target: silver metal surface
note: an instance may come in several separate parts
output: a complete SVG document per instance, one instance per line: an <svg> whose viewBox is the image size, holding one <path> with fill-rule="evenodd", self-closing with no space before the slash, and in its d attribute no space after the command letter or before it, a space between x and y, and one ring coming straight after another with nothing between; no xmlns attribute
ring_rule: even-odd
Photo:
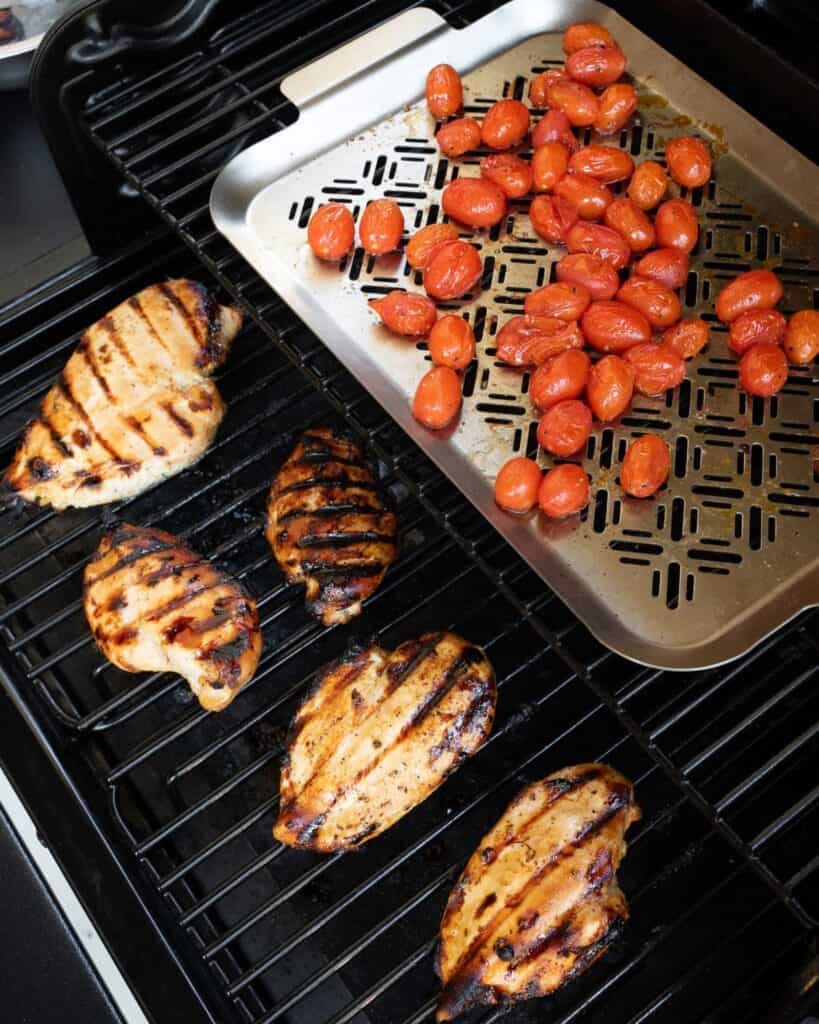
<svg viewBox="0 0 819 1024"><path fill-rule="evenodd" d="M819 371L794 367L785 389L771 401L752 400L737 388L737 364L712 313L715 295L727 281L751 266L776 266L785 284L784 311L811 308L819 272L819 175L815 166L601 3L514 1L459 32L426 9L415 9L284 80L283 91L301 107L297 123L234 158L214 185L210 209L217 226L603 643L631 659L664 668L683 669L711 666L738 656L819 597ZM493 336L509 316L519 313L526 293L550 280L550 267L566 250L546 245L535 235L527 218L528 199L512 204L502 231L461 233L480 247L487 270L480 293L448 307L467 314L479 340L477 366L466 375L464 407L458 423L444 434L431 434L413 421L409 407L417 382L429 366L424 346L390 336L367 307L366 298L397 288L422 289L401 253L372 259L358 250L340 266L319 263L307 247L305 225L313 208L332 199L348 203L356 217L370 199L385 196L400 202L409 233L436 219L441 190L456 171L476 175L479 155L450 163L434 145L435 124L421 100L425 73L434 63L451 62L464 74L465 110L478 117L500 96L527 96L529 79L542 68L563 63L560 32L577 19L607 24L623 47L641 99L639 114L619 137L605 139L642 159L661 158L668 138L693 131L708 140L716 157L713 182L690 197L698 209L701 233L684 299L684 314L712 317L712 341L689 365L686 383L657 400L638 397L618 423L595 428L584 464L592 480L592 504L582 518L558 523L506 515L495 508L492 479L505 459L532 448L536 414L526 394L527 375L495 363ZM638 501L624 497L616 478L627 442L648 429L661 434L673 448L674 463L668 485L654 500Z"/></svg>

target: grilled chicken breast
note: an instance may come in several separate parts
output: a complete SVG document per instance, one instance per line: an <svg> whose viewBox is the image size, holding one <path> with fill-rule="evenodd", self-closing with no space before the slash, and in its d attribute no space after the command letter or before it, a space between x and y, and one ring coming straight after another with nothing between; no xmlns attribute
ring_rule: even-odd
<svg viewBox="0 0 819 1024"><path fill-rule="evenodd" d="M613 768L598 764L584 764L561 770L529 786L516 797L470 859L451 894L442 920L437 965L443 988L436 1019L446 1021L475 1006L521 1001L550 994L586 969L605 951L617 926L628 917L627 904L614 876L626 851L625 832L640 816L631 784Z"/></svg>
<svg viewBox="0 0 819 1024"><path fill-rule="evenodd" d="M396 516L386 509L383 493L357 446L347 437L331 429L323 428L306 431L276 477L268 501L267 540L290 583L305 583L308 608L327 625L344 623L360 613L362 602L374 592L397 553L398 537Z"/></svg>
<svg viewBox="0 0 819 1024"><path fill-rule="evenodd" d="M253 675L259 660L262 644L256 605L237 582L168 533L160 530L124 524L103 538L85 571L83 591L86 616L97 644L110 661L126 672L171 671L184 676L203 708L213 711L223 710Z"/></svg>
<svg viewBox="0 0 819 1024"><path fill-rule="evenodd" d="M28 424L19 448L5 475L5 487L26 501L59 509L97 505L130 497L191 465L208 449L225 411L216 386L208 377L223 361L242 323L239 310L217 304L201 284L185 279L149 286L121 304L86 331L58 379L42 401L39 417Z"/></svg>
<svg viewBox="0 0 819 1024"><path fill-rule="evenodd" d="M281 773L280 812L273 836L284 843L325 853L358 846L384 831L433 792L459 765L482 745L491 730L497 697L494 672L483 651L451 633L431 633L404 643L390 653L375 646L355 649L323 673L295 716Z"/></svg>

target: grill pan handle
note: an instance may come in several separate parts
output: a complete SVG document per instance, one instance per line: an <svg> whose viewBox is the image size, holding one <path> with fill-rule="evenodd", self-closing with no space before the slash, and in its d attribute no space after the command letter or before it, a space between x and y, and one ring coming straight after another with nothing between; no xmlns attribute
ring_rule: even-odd
<svg viewBox="0 0 819 1024"><path fill-rule="evenodd" d="M440 15L426 7L417 7L404 12L284 78L281 83L282 93L301 110L323 95L350 81L383 61L411 48L421 40L443 30L451 29Z"/></svg>

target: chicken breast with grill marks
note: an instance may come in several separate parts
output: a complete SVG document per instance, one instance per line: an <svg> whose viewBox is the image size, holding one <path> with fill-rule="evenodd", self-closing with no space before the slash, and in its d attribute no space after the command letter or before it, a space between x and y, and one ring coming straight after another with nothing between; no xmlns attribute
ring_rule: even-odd
<svg viewBox="0 0 819 1024"><path fill-rule="evenodd" d="M599 764L581 764L552 774L521 791L471 857L450 896L441 925L437 967L443 986L436 1019L446 1021L476 1006L520 1001L547 995L580 974L605 951L620 924L628 917L628 907L615 875L626 850L624 833L641 816L629 781L612 768Z"/></svg>
<svg viewBox="0 0 819 1024"><path fill-rule="evenodd" d="M86 616L97 644L113 664L127 672L176 672L185 677L203 708L213 711L223 710L256 671L262 646L257 607L241 585L166 531L124 524L103 538L85 571L83 591Z"/></svg>
<svg viewBox="0 0 819 1024"><path fill-rule="evenodd" d="M383 492L366 463L359 447L348 436L328 428L317 428L304 434L276 477L268 500L268 522L266 535L278 562L291 583L305 583L308 609L327 625L344 623L360 613L363 601L375 591L398 551L398 531L396 515L386 508Z"/></svg>
<svg viewBox="0 0 819 1024"><path fill-rule="evenodd" d="M356 648L324 672L294 718L281 777L280 813L273 835L283 843L324 853L356 847L380 834L428 796L484 743L492 728L496 701L495 674L483 651L452 633L430 633L388 652L378 647Z"/></svg>
<svg viewBox="0 0 819 1024"><path fill-rule="evenodd" d="M147 287L112 310L84 333L79 345L41 404L39 416L29 424L4 480L4 490L28 502L60 509L97 505L128 498L185 469L202 456L210 444L225 412L221 396L209 376L223 362L242 323L239 310L217 304L202 285L182 278Z"/></svg>

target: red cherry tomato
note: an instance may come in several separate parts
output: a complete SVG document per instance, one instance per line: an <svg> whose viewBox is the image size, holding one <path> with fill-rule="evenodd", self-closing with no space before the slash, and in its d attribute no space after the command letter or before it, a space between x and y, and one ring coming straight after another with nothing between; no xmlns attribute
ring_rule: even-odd
<svg viewBox="0 0 819 1024"><path fill-rule="evenodd" d="M574 23L565 30L563 38L563 51L568 56L582 49L593 46L602 47L617 47L617 44L609 30L596 23L585 22L583 23Z"/></svg>
<svg viewBox="0 0 819 1024"><path fill-rule="evenodd" d="M570 202L558 196L539 194L534 197L530 205L529 218L536 233L548 241L557 244L564 242L569 231L577 221L579 216L577 210Z"/></svg>
<svg viewBox="0 0 819 1024"><path fill-rule="evenodd" d="M535 149L550 141L558 142L565 146L571 154L579 147L578 141L572 130L568 117L561 111L554 109L549 109L544 115L533 131L531 137L531 144Z"/></svg>
<svg viewBox="0 0 819 1024"><path fill-rule="evenodd" d="M587 387L587 400L594 415L603 422L613 420L625 411L632 398L634 383L634 373L619 355L606 355L591 367Z"/></svg>
<svg viewBox="0 0 819 1024"><path fill-rule="evenodd" d="M461 108L463 100L463 91L460 77L455 69L451 65L441 64L432 68L427 75L426 84L426 97L428 108L433 116L439 120L453 115Z"/></svg>
<svg viewBox="0 0 819 1024"><path fill-rule="evenodd" d="M662 342L673 350L684 359L691 358L699 353L709 341L709 328L707 323L701 319L689 318L680 321L662 334Z"/></svg>
<svg viewBox="0 0 819 1024"><path fill-rule="evenodd" d="M621 353L634 346L648 342L651 336L651 328L648 321L642 313L622 302L614 301L593 301L582 318L582 332L588 344L599 351L609 353Z"/></svg>
<svg viewBox="0 0 819 1024"><path fill-rule="evenodd" d="M753 345L763 341L775 344L781 344L785 336L787 328L787 320L780 312L774 309L754 310L742 314L730 324L728 339L728 348L737 355L742 355Z"/></svg>
<svg viewBox="0 0 819 1024"><path fill-rule="evenodd" d="M320 259L334 261L342 259L353 246L355 231L354 221L350 210L344 205L337 203L329 203L319 208L311 217L307 231L308 242L314 254Z"/></svg>
<svg viewBox="0 0 819 1024"><path fill-rule="evenodd" d="M578 349L583 347L583 337L576 323L567 323L556 318L539 316L522 315L512 317L499 331L496 338L496 359L509 365L520 366L538 364L570 348Z"/></svg>
<svg viewBox="0 0 819 1024"><path fill-rule="evenodd" d="M643 252L651 247L654 243L655 238L653 225L647 215L630 199L621 197L615 199L605 211L604 220L606 225L620 234L626 242L632 252Z"/></svg>
<svg viewBox="0 0 819 1024"><path fill-rule="evenodd" d="M569 166L572 172L588 175L605 184L610 184L630 177L634 169L634 163L632 158L626 151L613 146L601 145L589 145L581 148L570 157Z"/></svg>
<svg viewBox="0 0 819 1024"><path fill-rule="evenodd" d="M592 430L592 415L590 409L580 400L564 400L550 407L541 419L537 429L537 438L539 445L552 454L562 458L568 458L581 452L585 447Z"/></svg>
<svg viewBox="0 0 819 1024"><path fill-rule="evenodd" d="M406 249L407 262L415 269L423 269L427 259L433 249L444 242L455 240L458 236L458 229L452 223L430 224L417 231L410 240Z"/></svg>
<svg viewBox="0 0 819 1024"><path fill-rule="evenodd" d="M480 281L483 269L481 257L475 247L459 238L451 241L441 243L429 253L423 271L423 280L424 288L431 297L440 301L446 301L460 297L474 289Z"/></svg>
<svg viewBox="0 0 819 1024"><path fill-rule="evenodd" d="M572 463L566 463L555 467L543 476L538 493L538 503L542 511L550 518L563 518L580 511L588 505L590 498L590 489L587 475L581 467Z"/></svg>
<svg viewBox="0 0 819 1024"><path fill-rule="evenodd" d="M614 197L610 190L595 179L583 174L566 174L555 183L553 187L554 194L571 203L577 210L580 218L593 221L601 219Z"/></svg>
<svg viewBox="0 0 819 1024"><path fill-rule="evenodd" d="M549 68L537 75L530 84L529 93L529 99L532 106L536 109L545 109L548 105L548 89L554 81L569 78L564 68Z"/></svg>
<svg viewBox="0 0 819 1024"><path fill-rule="evenodd" d="M567 246L570 254L585 253L593 255L602 261L609 264L616 270L626 266L630 257L630 251L626 242L618 232L602 225L580 222L569 231L567 238Z"/></svg>
<svg viewBox="0 0 819 1024"><path fill-rule="evenodd" d="M566 71L571 79L593 88L601 88L612 84L618 80L625 69L626 63L625 55L617 47L605 47L593 46L578 50L571 54L566 62Z"/></svg>
<svg viewBox="0 0 819 1024"><path fill-rule="evenodd" d="M799 365L806 365L812 362L819 353L819 312L812 310L803 310L794 314L789 321L784 341L784 349L789 362Z"/></svg>
<svg viewBox="0 0 819 1024"><path fill-rule="evenodd" d="M590 361L585 352L577 349L569 349L548 360L537 367L530 384L530 396L533 402L539 409L544 410L564 400L579 398L585 390L590 368Z"/></svg>
<svg viewBox="0 0 819 1024"><path fill-rule="evenodd" d="M594 128L599 134L608 135L615 134L620 131L631 115L636 111L638 104L638 98L634 87L625 83L617 83L606 88L599 98L598 105L598 113L594 123Z"/></svg>
<svg viewBox="0 0 819 1024"><path fill-rule="evenodd" d="M521 101L514 99L503 99L493 103L484 116L481 128L481 139L484 145L493 149L507 149L522 141L528 135L530 123L530 114L528 109Z"/></svg>
<svg viewBox="0 0 819 1024"><path fill-rule="evenodd" d="M365 209L359 222L359 238L366 253L377 255L393 252L399 246L404 228L403 215L397 203L389 199L378 199L369 203Z"/></svg>
<svg viewBox="0 0 819 1024"><path fill-rule="evenodd" d="M765 269L758 269L746 272L740 275L723 288L716 299L715 310L719 319L725 323L730 323L743 313L753 311L773 308L782 297L782 284L772 271Z"/></svg>
<svg viewBox="0 0 819 1024"><path fill-rule="evenodd" d="M631 278L622 285L617 294L617 299L640 311L646 318L654 329L664 329L677 322L681 315L681 308L679 299L675 293L663 285L653 280L637 276Z"/></svg>
<svg viewBox="0 0 819 1024"><path fill-rule="evenodd" d="M762 342L753 346L741 357L739 365L739 378L741 386L750 394L762 397L769 397L781 390L787 380L788 372L787 357L780 346L767 342Z"/></svg>
<svg viewBox="0 0 819 1024"><path fill-rule="evenodd" d="M665 152L666 162L671 177L679 184L691 189L705 185L711 176L711 159L708 149L702 141L690 136L681 136L668 141Z"/></svg>
<svg viewBox="0 0 819 1024"><path fill-rule="evenodd" d="M503 191L508 198L521 198L531 191L533 183L532 169L526 161L516 155L505 153L498 153L484 157L480 162L480 175L493 182Z"/></svg>
<svg viewBox="0 0 819 1024"><path fill-rule="evenodd" d="M593 124L598 116L600 107L597 96L587 86L568 80L557 80L550 85L548 93L548 100L550 107L563 112L572 126L588 126Z"/></svg>
<svg viewBox="0 0 819 1024"><path fill-rule="evenodd" d="M669 248L661 248L648 253L641 258L635 265L635 271L638 276L655 281L673 290L681 288L685 285L689 270L689 263L688 254L679 249Z"/></svg>
<svg viewBox="0 0 819 1024"><path fill-rule="evenodd" d="M386 327L397 334L414 337L427 335L436 321L437 313L434 303L427 297L419 294L393 290L383 297L369 300L369 306L376 311Z"/></svg>
<svg viewBox="0 0 819 1024"><path fill-rule="evenodd" d="M453 369L445 366L435 366L424 375L418 385L413 402L412 411L415 419L429 429L441 429L449 425L459 412L462 400L460 379Z"/></svg>
<svg viewBox="0 0 819 1024"><path fill-rule="evenodd" d="M671 347L663 344L648 343L632 347L623 354L624 361L630 366L634 373L634 386L637 391L648 396L658 395L678 385L685 376L685 361Z"/></svg>
<svg viewBox="0 0 819 1024"><path fill-rule="evenodd" d="M456 157L461 156L478 147L481 141L481 133L480 126L477 121L470 117L464 117L452 121L442 126L436 135L436 141L441 151L449 157Z"/></svg>
<svg viewBox="0 0 819 1024"><path fill-rule="evenodd" d="M688 203L682 200L668 200L661 205L657 211L655 218L655 234L659 246L679 249L686 253L691 252L696 245L698 237L698 227L696 215L693 207Z"/></svg>
<svg viewBox="0 0 819 1024"><path fill-rule="evenodd" d="M569 322L578 321L583 314L591 301L591 293L582 285L558 281L542 287L529 294L524 301L524 310L526 314L554 317Z"/></svg>
<svg viewBox="0 0 819 1024"><path fill-rule="evenodd" d="M521 456L509 460L502 466L495 481L494 495L497 505L506 511L520 514L528 512L535 506L542 475L540 468L533 460Z"/></svg>
<svg viewBox="0 0 819 1024"><path fill-rule="evenodd" d="M628 448L624 458L620 474L621 486L626 493L637 498L644 498L655 494L667 479L670 471L670 448L659 436L652 434L646 434L634 441Z"/></svg>
<svg viewBox="0 0 819 1024"><path fill-rule="evenodd" d="M569 163L569 152L564 145L555 141L549 141L535 149L532 158L531 166L533 185L536 191L545 192L553 189L558 180L566 174Z"/></svg>
<svg viewBox="0 0 819 1024"><path fill-rule="evenodd" d="M429 334L428 345L430 356L436 365L449 367L455 370L464 370L474 358L476 349L474 333L470 325L462 317L455 315L446 315L436 321Z"/></svg>
<svg viewBox="0 0 819 1024"><path fill-rule="evenodd" d="M490 227L500 222L506 213L507 201L504 192L494 183L484 178L458 177L444 188L441 199L442 205L446 214L455 220L472 227Z"/></svg>
<svg viewBox="0 0 819 1024"><path fill-rule="evenodd" d="M658 163L654 161L645 161L637 165L627 188L627 194L638 207L644 211L648 211L656 207L664 197L667 189L668 179L665 169Z"/></svg>
<svg viewBox="0 0 819 1024"><path fill-rule="evenodd" d="M608 263L604 262L596 256L585 253L577 253L565 257L558 262L556 271L558 282L581 285L590 293L592 300L613 299L620 285L620 280L616 270Z"/></svg>

